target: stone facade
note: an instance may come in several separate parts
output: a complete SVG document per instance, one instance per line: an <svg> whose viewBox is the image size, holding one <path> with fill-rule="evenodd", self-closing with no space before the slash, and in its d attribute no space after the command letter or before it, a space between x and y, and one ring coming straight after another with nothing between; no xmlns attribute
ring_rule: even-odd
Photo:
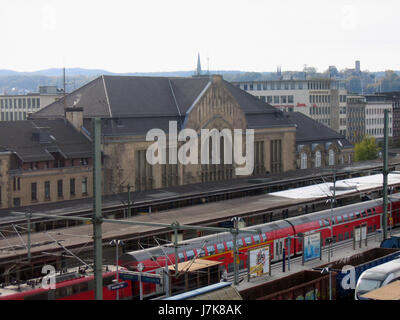
<svg viewBox="0 0 400 320"><path fill-rule="evenodd" d="M180 185L235 178L235 165L213 165L217 168L206 167L200 163L201 145L198 146L198 164L184 164L178 163L172 170L176 176L171 184L166 183L167 178L162 175L168 165L155 164L150 167L150 176L143 179L150 179L149 184L139 182L144 177L138 177L137 166L140 161L138 152L145 152L153 142L147 142L144 135L123 135L125 136L110 137L104 136L102 142L102 149L104 156L104 194L110 194L123 191L129 185L135 187L131 190L140 190L140 184L144 185L143 189L160 188L172 185ZM221 77L214 77L211 84L193 105L180 129L190 128L196 131L199 137L202 129L216 129L220 131L228 128L231 132L235 129L242 129L244 134L248 126L246 116L239 103L227 89ZM296 169L295 150L296 128L292 126L275 126L267 127L254 129L254 142L263 142L262 162L260 166L265 169L258 174L265 174L272 172L271 165L271 140L281 140L281 172ZM178 150L185 142L178 142ZM168 131L167 138L168 144Z"/></svg>

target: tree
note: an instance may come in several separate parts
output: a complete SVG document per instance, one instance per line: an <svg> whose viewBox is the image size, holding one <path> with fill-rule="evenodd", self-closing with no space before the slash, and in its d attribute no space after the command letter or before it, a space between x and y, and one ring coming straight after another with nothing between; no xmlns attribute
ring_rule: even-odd
<svg viewBox="0 0 400 320"><path fill-rule="evenodd" d="M355 161L361 161L372 160L377 159L379 150L378 146L374 137L366 136L361 142L356 144L355 147Z"/></svg>

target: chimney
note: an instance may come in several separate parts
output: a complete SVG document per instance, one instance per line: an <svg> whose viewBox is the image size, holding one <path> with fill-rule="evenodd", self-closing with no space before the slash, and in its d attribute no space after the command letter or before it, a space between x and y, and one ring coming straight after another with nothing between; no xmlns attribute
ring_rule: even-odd
<svg viewBox="0 0 400 320"><path fill-rule="evenodd" d="M223 75L212 75L212 82L215 83L221 83L223 79L222 76Z"/></svg>
<svg viewBox="0 0 400 320"><path fill-rule="evenodd" d="M66 118L72 125L78 129L78 131L81 131L83 124L83 107L68 107L65 109L66 113Z"/></svg>

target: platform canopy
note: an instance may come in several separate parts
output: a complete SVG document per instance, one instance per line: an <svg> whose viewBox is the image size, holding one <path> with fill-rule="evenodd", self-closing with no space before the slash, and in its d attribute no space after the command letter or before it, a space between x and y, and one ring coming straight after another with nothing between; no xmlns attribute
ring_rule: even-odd
<svg viewBox="0 0 400 320"><path fill-rule="evenodd" d="M178 272L194 272L199 270L204 269L221 264L222 262L215 261L202 259L198 259L194 261L193 260L184 262L178 264ZM171 265L168 267L170 271L171 270L175 271L175 265Z"/></svg>

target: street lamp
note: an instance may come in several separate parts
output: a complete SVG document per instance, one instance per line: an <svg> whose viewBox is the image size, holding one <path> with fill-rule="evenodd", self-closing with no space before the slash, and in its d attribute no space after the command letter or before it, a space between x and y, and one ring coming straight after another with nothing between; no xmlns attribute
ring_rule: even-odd
<svg viewBox="0 0 400 320"><path fill-rule="evenodd" d="M116 283L120 282L119 281L118 263L118 256L119 250L118 246L120 245L123 246L124 244L124 242L120 240L115 239L110 242L110 245L115 245L116 247L116 263L115 261L116 267ZM117 289L116 292L116 300L119 300L119 289Z"/></svg>

